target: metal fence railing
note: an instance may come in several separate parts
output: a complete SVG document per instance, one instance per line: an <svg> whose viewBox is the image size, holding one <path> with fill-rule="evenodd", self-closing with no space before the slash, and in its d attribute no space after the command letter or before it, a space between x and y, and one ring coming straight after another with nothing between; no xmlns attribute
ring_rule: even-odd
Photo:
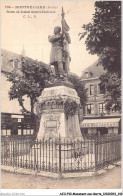
<svg viewBox="0 0 123 196"><path fill-rule="evenodd" d="M109 135L106 137L100 137L96 138L95 143L95 156L96 154L95 160L95 164L96 170L98 170L105 167L109 167L107 166L110 165L116 162L116 161L121 159L121 135Z"/></svg>
<svg viewBox="0 0 123 196"><path fill-rule="evenodd" d="M1 164L3 165L16 167L21 168L25 168L39 171L60 172L89 171L93 171L98 170L116 162L121 158L121 135L114 136L96 137L95 139L81 140L72 141L69 139L60 139L62 138L57 139L39 140L35 140L33 137L13 138L8 137L8 138L3 137L1 143Z"/></svg>

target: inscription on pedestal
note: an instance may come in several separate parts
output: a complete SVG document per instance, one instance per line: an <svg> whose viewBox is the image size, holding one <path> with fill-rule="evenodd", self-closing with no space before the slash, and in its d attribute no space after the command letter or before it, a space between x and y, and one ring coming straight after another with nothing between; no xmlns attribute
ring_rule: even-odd
<svg viewBox="0 0 123 196"><path fill-rule="evenodd" d="M59 128L60 126L60 116L57 114L53 114L55 115L47 115L45 116L44 125L45 132L54 131L56 132Z"/></svg>
<svg viewBox="0 0 123 196"><path fill-rule="evenodd" d="M57 121L55 120L47 120L46 123L46 128L57 128Z"/></svg>

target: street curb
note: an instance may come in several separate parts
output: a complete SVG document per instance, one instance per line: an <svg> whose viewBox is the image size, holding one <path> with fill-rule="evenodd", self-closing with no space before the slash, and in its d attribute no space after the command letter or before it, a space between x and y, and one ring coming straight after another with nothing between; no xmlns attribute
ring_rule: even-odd
<svg viewBox="0 0 123 196"><path fill-rule="evenodd" d="M108 173L106 172L116 167L117 166L121 167L121 161L120 161L115 164L108 166L108 168L106 168L102 169L97 172L93 171L94 172L79 172L67 173L69 172L65 173L60 173L62 174L58 173L48 172L43 171L39 172L28 169L26 169L14 167L1 165L1 170L3 171L17 174L32 175L43 177L54 178L72 178L89 177L96 176L104 174Z"/></svg>

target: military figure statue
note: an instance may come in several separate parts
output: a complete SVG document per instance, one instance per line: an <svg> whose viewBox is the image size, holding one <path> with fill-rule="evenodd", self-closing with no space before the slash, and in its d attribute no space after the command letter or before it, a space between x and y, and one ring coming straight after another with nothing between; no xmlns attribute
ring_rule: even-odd
<svg viewBox="0 0 123 196"><path fill-rule="evenodd" d="M48 37L49 41L52 45L50 57L50 64L53 65L54 65L55 70L55 74L58 78L62 79L67 78L69 70L70 55L69 54L69 48L68 44L72 43L71 42L69 34L65 29L62 29L63 32L61 34L61 28L62 27L58 26L54 28L54 35Z"/></svg>

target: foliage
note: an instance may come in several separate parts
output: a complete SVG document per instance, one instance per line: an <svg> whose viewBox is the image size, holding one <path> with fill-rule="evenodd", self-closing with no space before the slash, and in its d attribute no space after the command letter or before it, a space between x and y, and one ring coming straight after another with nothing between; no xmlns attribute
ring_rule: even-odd
<svg viewBox="0 0 123 196"><path fill-rule="evenodd" d="M22 57L21 61L22 63L22 65L20 69L18 70L13 70L13 72L8 74L8 81L12 82L12 85L10 89L9 94L10 100L17 99L19 103L22 108L21 112L24 114L35 115L34 110L35 103L38 104L38 98L41 94L44 88L48 83L51 79L52 76L51 69L46 65L37 61L35 61L31 59ZM73 84L80 98L82 106L84 103L85 105L86 97L86 91L80 79L76 76L71 75L70 74L69 79ZM28 99L29 97L31 109L29 112L26 107L25 109L24 103L25 101L25 95ZM70 114L72 114L73 110L73 107L69 113Z"/></svg>
<svg viewBox="0 0 123 196"><path fill-rule="evenodd" d="M76 102L77 101L74 101L68 98L65 102L64 104L64 108L65 114L67 118L70 116L71 116L75 115L79 106Z"/></svg>
<svg viewBox="0 0 123 196"><path fill-rule="evenodd" d="M50 73L49 69L42 63L40 63L31 59L22 57L22 68L21 66L20 70L15 70L11 73L8 74L8 81L12 82L12 85L10 89L9 94L10 100L17 99L18 99L19 103L22 108L22 113L30 114L35 115L34 112L34 106L37 101L37 99L41 94L41 93L44 88L47 81L49 77ZM30 100L31 111L29 111L24 107L24 103L25 99L24 96L27 96Z"/></svg>
<svg viewBox="0 0 123 196"><path fill-rule="evenodd" d="M106 105L105 106L108 111L112 110L111 109L115 111L120 111L121 109L121 97L120 99L121 95L121 80L118 76L118 74L114 73L115 74L108 73L103 75L100 78L101 81L104 85L105 83L105 88L108 93L108 94L105 95L106 99L106 103L105 101Z"/></svg>
<svg viewBox="0 0 123 196"><path fill-rule="evenodd" d="M118 110L118 108L121 108L120 98L121 94L121 79L120 81L121 75L121 1L96 1L95 4L95 12L91 23L84 25L83 26L84 32L83 32L79 34L80 38L80 40L86 36L86 42L85 40L86 48L90 54L95 55L93 54L97 54L99 58L99 60L98 64L101 64L107 72L107 74L101 77L101 81L105 83L106 85L106 89L109 94L107 94L107 98L106 105L108 110L111 109Z"/></svg>
<svg viewBox="0 0 123 196"><path fill-rule="evenodd" d="M95 2L95 12L91 23L84 25L83 26L83 27L85 31L84 32L79 34L81 39L86 36L86 40L85 42L87 50L92 54L97 54L99 57L99 62L104 68L105 69L111 73L118 73L119 77L121 74L121 1L99 1Z"/></svg>
<svg viewBox="0 0 123 196"><path fill-rule="evenodd" d="M84 84L78 76L74 75L69 75L69 81L74 85L75 89L78 94L78 95L80 98L80 102L82 106L84 106L87 100L87 95L86 94L87 90L85 89Z"/></svg>

